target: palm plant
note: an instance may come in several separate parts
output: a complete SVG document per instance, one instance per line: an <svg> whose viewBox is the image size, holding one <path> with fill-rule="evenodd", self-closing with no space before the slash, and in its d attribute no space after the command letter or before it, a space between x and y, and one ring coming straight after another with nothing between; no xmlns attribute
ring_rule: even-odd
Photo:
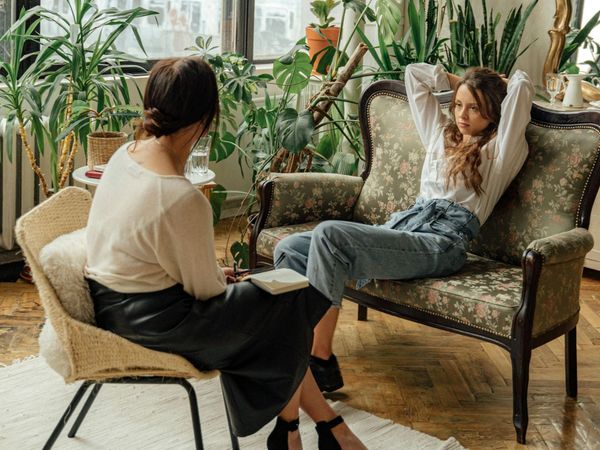
<svg viewBox="0 0 600 450"><path fill-rule="evenodd" d="M594 14L581 29L572 30L567 36L565 45L560 60L558 72L578 73L579 69L575 63L571 61L572 57L580 47L585 48L589 47L594 50L596 54L600 53L600 45L590 38L590 34L594 28L600 24L600 11ZM584 63L590 65L592 72L599 73L598 66L598 57L594 60L587 61Z"/></svg>
<svg viewBox="0 0 600 450"><path fill-rule="evenodd" d="M101 125L92 115L84 120L72 110L76 101L79 111L87 110L104 111L116 110L123 105L129 105L131 101L125 70L131 68L141 69L134 58L116 49L115 42L127 29L132 31L140 48L144 50L138 31L133 23L136 19L159 14L143 8L120 10L116 8L99 9L93 0L68 0L69 14L65 15L41 6L22 11L19 18L0 40L10 45L10 59L0 63L3 74L0 81L9 87L0 94L0 104L8 110L7 127L9 138L16 127L32 167L39 180L42 192L47 196L65 185L73 168L73 162L80 145L86 150L88 134ZM27 133L30 128L40 154L50 151L51 171L49 181L40 169ZM45 36L35 32L42 21L52 21L60 31L58 36ZM113 114L106 125L118 128L128 121L129 114ZM28 42L35 42L41 50L24 54ZM20 72L23 59L33 60L28 68Z"/></svg>
<svg viewBox="0 0 600 450"><path fill-rule="evenodd" d="M483 66L491 68L500 73L510 74L516 61L533 43L529 43L523 50L519 51L525 24L539 0L532 0L524 10L522 4L517 8L511 9L502 31L500 40L496 40L496 30L502 17L498 12L495 16L492 8L488 14L486 0L481 0L483 11L483 22L478 28L470 0L465 0L464 8L459 5L455 5L453 0L446 0L446 6L450 27L450 46L445 46L447 62L446 67L454 73L459 73L470 66Z"/></svg>

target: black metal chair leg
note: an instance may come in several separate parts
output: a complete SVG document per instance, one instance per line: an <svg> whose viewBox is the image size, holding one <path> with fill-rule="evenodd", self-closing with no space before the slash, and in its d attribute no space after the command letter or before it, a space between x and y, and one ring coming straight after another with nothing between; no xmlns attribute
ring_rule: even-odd
<svg viewBox="0 0 600 450"><path fill-rule="evenodd" d="M230 417L230 415L226 401L224 401L227 420L229 433L231 441L232 449L233 450L240 450L239 443L237 436L233 434Z"/></svg>
<svg viewBox="0 0 600 450"><path fill-rule="evenodd" d="M527 399L529 376L529 367L531 356L531 349L525 349L519 354L511 353L513 388L513 423L516 431L518 444L525 444L526 440L526 435L528 424L528 410Z"/></svg>
<svg viewBox="0 0 600 450"><path fill-rule="evenodd" d="M63 415L54 429L51 435L45 444L42 450L50 450L74 411L83 396L88 388L94 382L85 381L79 388L76 393L71 402L68 406Z"/></svg>
<svg viewBox="0 0 600 450"><path fill-rule="evenodd" d="M68 434L68 438L74 438L81 424L85 418L95 399L99 391L102 386L100 383L96 383L92 389L88 397Z"/></svg>
<svg viewBox="0 0 600 450"><path fill-rule="evenodd" d="M184 379L180 379L177 383L185 388L188 393L189 400L192 418L192 423L194 432L194 436L197 450L203 450L203 446L198 407L196 396L192 385L188 381Z"/></svg>
<svg viewBox="0 0 600 450"><path fill-rule="evenodd" d="M567 395L573 399L577 398L578 385L577 374L577 360L576 337L576 327L565 334L565 364L566 386Z"/></svg>

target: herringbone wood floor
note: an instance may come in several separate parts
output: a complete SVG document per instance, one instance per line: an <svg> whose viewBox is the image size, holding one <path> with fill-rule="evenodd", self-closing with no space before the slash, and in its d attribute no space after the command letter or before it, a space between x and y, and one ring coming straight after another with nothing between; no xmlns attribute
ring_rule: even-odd
<svg viewBox="0 0 600 450"><path fill-rule="evenodd" d="M516 444L512 421L511 369L508 354L494 345L427 327L369 310L369 322L356 321L356 304L345 302L334 346L342 367L346 385L341 391L330 395L351 405L443 439L453 435L466 447L477 449L549 448L554 449L600 449L600 272L585 271L581 293L582 313L578 328L579 396L577 402L565 396L563 340L559 339L534 351L531 366L529 397L530 422L527 447ZM43 316L34 286L22 283L0 283L0 363L8 364L13 360L37 353L37 339ZM228 223L224 222L217 229L217 253L223 256L226 243L225 235Z"/></svg>

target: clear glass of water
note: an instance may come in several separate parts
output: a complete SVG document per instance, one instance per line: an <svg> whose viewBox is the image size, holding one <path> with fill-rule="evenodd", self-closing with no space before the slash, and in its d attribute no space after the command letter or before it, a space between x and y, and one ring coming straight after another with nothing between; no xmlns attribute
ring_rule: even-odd
<svg viewBox="0 0 600 450"><path fill-rule="evenodd" d="M546 76L546 89L550 96L550 103L553 104L555 103L555 97L560 91L563 83L560 75L553 73L548 73Z"/></svg>
<svg viewBox="0 0 600 450"><path fill-rule="evenodd" d="M204 136L199 139L192 149L188 161L186 168L186 173L190 174L201 175L208 173L208 166L211 141L209 136Z"/></svg>

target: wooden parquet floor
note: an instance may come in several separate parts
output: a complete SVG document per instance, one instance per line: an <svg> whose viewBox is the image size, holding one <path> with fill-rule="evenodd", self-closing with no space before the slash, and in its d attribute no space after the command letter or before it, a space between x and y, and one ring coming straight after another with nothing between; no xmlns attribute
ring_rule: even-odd
<svg viewBox="0 0 600 450"><path fill-rule="evenodd" d="M346 387L328 397L443 439L454 435L465 447L476 449L600 449L600 273L586 270L581 291L582 312L578 328L579 395L576 402L565 395L563 339L559 339L533 351L531 366L529 396L529 418L528 446L517 445L512 424L512 397L510 360L507 352L491 344L424 326L370 310L368 322L356 321L357 306L350 302L345 302L334 344L344 375ZM44 316L34 286L22 283L0 283L0 363L7 364L14 360L37 353L37 337ZM223 256L226 245L225 236L229 223L224 221L217 229L217 251Z"/></svg>

